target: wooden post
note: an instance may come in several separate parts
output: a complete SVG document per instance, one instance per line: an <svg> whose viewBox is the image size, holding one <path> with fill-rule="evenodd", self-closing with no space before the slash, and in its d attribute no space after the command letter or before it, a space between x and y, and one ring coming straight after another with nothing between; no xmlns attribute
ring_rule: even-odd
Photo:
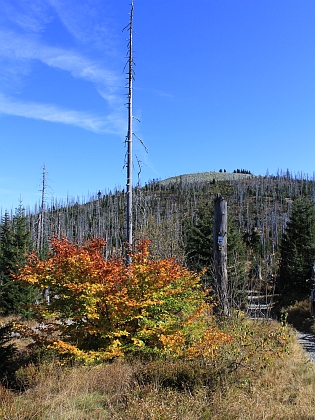
<svg viewBox="0 0 315 420"><path fill-rule="evenodd" d="M216 291L221 303L224 315L229 316L228 293L227 259L227 203L220 194L218 195L214 202L214 219L213 240L214 274Z"/></svg>

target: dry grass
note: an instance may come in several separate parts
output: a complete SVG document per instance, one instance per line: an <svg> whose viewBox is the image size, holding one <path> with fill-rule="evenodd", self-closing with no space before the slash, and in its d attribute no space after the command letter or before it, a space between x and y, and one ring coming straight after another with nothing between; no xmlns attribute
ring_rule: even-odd
<svg viewBox="0 0 315 420"><path fill-rule="evenodd" d="M217 408L217 414L212 414L210 419L262 419L267 420L271 419L284 420L296 419L303 420L310 419L315 419L314 404L315 406L315 367L305 356L303 351L294 338L291 348L291 354L284 359L277 360L273 365L268 367L262 374L255 376L254 374L249 377L247 381L243 381L239 386L230 388L218 399L220 403Z"/></svg>
<svg viewBox="0 0 315 420"><path fill-rule="evenodd" d="M190 420L255 419L300 420L315 419L315 367L305 357L303 351L293 336L290 346L290 353L257 372L247 368L240 369L236 375L230 375L220 382L205 382L206 366L202 370L202 380L198 381L198 365L174 361L164 365L161 361L147 363L120 361L95 367L61 367L52 362L43 364L38 367L32 364L18 371L19 380L28 388L26 392L15 394L3 388L0 389L0 418L6 420L23 420L30 419L47 420L82 420L111 419L154 420L159 419ZM181 378L181 382L169 381L176 376L182 378L187 377L187 385ZM207 373L213 374L212 367Z"/></svg>
<svg viewBox="0 0 315 420"><path fill-rule="evenodd" d="M2 408L2 419L67 419L71 420L82 419L112 419L112 405L117 410L125 404L126 395L132 387L133 382L132 377L133 371L130 365L118 363L90 368L81 367L71 368L63 368L53 363L44 363L39 368L32 364L20 370L19 374L20 380L30 387L27 391L14 397L3 389Z"/></svg>

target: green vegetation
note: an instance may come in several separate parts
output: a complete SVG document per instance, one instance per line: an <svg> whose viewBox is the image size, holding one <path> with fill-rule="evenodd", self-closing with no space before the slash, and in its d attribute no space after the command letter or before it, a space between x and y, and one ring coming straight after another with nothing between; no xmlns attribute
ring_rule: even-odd
<svg viewBox="0 0 315 420"><path fill-rule="evenodd" d="M304 199L300 199L293 202L290 218L283 236L280 251L280 264L279 281L283 295L289 295L293 300L308 292L311 284L306 281L311 279L312 271L312 267L315 263L315 206L313 201Z"/></svg>
<svg viewBox="0 0 315 420"><path fill-rule="evenodd" d="M3 221L0 227L0 276L1 280L0 289L0 313L6 315L14 313L26 316L30 315L28 305L34 302L38 294L32 286L14 282L12 276L18 273L19 269L25 265L26 259L26 253L30 251L31 247L30 236L30 232L27 227L27 219L24 210L20 205L11 221L7 212L5 215Z"/></svg>

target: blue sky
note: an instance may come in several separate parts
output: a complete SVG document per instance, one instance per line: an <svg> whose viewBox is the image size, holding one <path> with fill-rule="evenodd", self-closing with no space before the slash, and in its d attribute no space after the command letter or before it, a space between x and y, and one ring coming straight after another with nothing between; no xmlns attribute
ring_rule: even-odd
<svg viewBox="0 0 315 420"><path fill-rule="evenodd" d="M134 53L135 59L134 114L141 122L134 121L134 132L145 142L148 154L135 137L134 142L134 182L138 181L137 159L142 163L140 178L141 185L151 179L164 179L175 175L224 169L230 172L237 168L250 170L256 175L274 174L279 170L313 175L315 154L315 0L134 0ZM121 32L129 21L130 0L2 0L0 22L0 135L1 147L0 208L10 210L17 207L21 198L24 206L32 208L40 201L42 169L45 164L47 171L47 202L65 200L70 197L81 201L96 193L125 187L126 172L124 168L125 147L124 142L127 131L126 76L123 72L126 61L128 32Z"/></svg>

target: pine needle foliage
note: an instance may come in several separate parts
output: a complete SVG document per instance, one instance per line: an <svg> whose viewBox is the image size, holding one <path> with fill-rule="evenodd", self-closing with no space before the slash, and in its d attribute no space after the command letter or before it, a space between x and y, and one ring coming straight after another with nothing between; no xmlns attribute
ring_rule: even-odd
<svg viewBox="0 0 315 420"><path fill-rule="evenodd" d="M283 295L295 295L295 299L299 296L305 296L310 288L310 284L306 281L311 278L312 272L312 268L315 262L315 206L313 201L306 199L298 199L292 205L291 215L281 242L280 275L280 285Z"/></svg>
<svg viewBox="0 0 315 420"><path fill-rule="evenodd" d="M1 279L0 290L0 311L3 315L14 314L19 314L26 317L30 315L28 308L29 304L35 301L37 294L33 287L24 283L18 283L14 282L13 276L17 274L19 270L26 262L26 255L30 250L30 233L27 227L27 219L22 205L20 205L11 221L9 214L6 212L0 228L0 275Z"/></svg>

